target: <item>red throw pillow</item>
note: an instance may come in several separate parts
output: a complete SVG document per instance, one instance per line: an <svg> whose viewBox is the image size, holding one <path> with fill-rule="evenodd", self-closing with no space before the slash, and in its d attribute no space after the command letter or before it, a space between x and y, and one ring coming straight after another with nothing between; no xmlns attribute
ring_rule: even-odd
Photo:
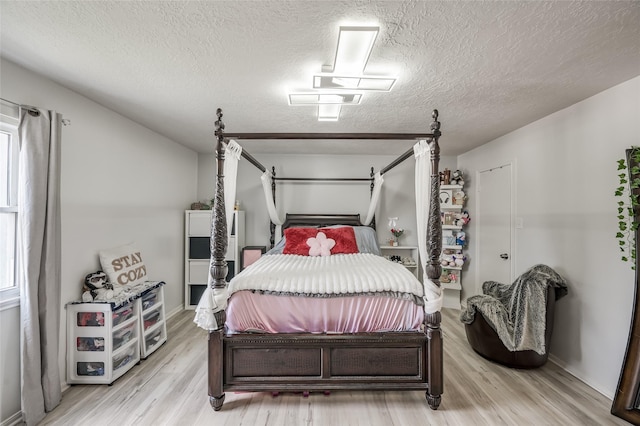
<svg viewBox="0 0 640 426"><path fill-rule="evenodd" d="M354 229L350 227L342 227L338 228L289 228L284 230L285 242L285 246L283 250L283 254L294 254L308 256L310 247L306 244L308 239L316 236L318 232L323 232L327 238L335 240L336 244L331 250L331 254L340 254L359 253L357 246Z"/></svg>

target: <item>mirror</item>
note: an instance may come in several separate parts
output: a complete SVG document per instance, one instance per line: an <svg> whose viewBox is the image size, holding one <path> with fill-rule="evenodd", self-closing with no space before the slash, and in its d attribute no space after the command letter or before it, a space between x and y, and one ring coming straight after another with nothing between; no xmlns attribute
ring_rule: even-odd
<svg viewBox="0 0 640 426"><path fill-rule="evenodd" d="M618 384L611 409L611 413L633 424L640 425L640 403L639 399L640 383L640 300L638 293L638 274L640 266L636 256L635 265L635 298L627 347ZM640 178L640 173L632 174L632 168L640 165L637 154L639 150L626 149L626 162L630 181L636 178ZM640 222L640 207L634 206L633 212L635 221ZM635 230L635 240L637 244L640 231ZM632 193L640 196L640 189L634 189Z"/></svg>

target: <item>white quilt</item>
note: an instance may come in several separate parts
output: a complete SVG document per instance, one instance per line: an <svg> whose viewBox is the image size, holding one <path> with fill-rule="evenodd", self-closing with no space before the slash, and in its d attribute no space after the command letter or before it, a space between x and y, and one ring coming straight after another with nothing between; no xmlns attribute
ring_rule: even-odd
<svg viewBox="0 0 640 426"><path fill-rule="evenodd" d="M276 292L316 294L334 294L338 295L377 292L393 292L410 293L422 299L424 292L423 285L408 269L400 264L391 262L383 257L372 254L358 253L315 257L294 255L265 255L229 282L229 296L235 292L243 290L252 290Z"/></svg>

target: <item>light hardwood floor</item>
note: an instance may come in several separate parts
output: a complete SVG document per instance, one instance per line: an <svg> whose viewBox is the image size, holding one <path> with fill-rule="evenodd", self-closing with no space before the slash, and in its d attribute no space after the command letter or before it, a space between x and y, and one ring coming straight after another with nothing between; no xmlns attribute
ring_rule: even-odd
<svg viewBox="0 0 640 426"><path fill-rule="evenodd" d="M444 351L444 392L440 408L436 412L429 409L422 391L364 392L335 391L328 396L315 392L305 399L301 394L285 393L273 398L270 393L228 393L222 410L215 413L208 403L206 358L207 334L192 323L193 311L180 312L168 321L168 340L165 345L111 385L73 385L65 392L61 405L47 415L42 425L348 425L386 426L403 425L624 425L628 424L609 413L611 401L551 362L538 370L525 371L509 369L489 362L476 355L468 344L456 310L443 309Z"/></svg>

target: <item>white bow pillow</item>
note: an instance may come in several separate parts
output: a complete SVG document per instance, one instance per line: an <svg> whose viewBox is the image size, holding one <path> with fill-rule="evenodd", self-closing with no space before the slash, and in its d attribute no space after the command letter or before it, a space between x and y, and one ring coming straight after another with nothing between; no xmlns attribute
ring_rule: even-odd
<svg viewBox="0 0 640 426"><path fill-rule="evenodd" d="M327 238L324 232L318 232L316 236L311 238L307 239L306 244L310 247L309 252L309 256L330 256L331 254L330 250L334 247L336 243L334 239Z"/></svg>

